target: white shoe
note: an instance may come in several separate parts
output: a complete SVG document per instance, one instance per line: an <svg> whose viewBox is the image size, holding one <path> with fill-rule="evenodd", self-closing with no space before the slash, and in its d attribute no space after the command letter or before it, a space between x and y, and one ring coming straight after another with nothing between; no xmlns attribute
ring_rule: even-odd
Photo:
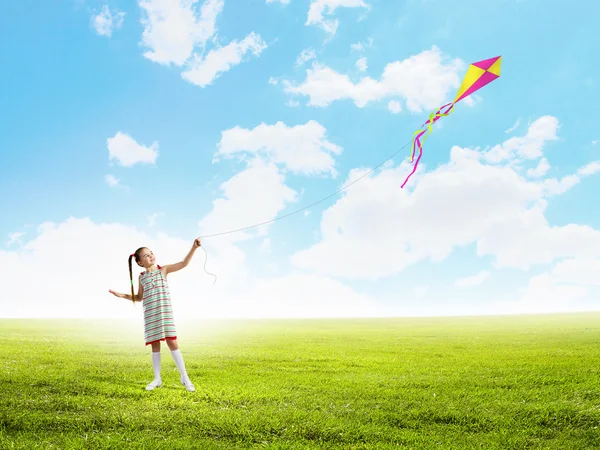
<svg viewBox="0 0 600 450"><path fill-rule="evenodd" d="M186 390L190 392L195 392L195 388L193 384L189 379L185 380L184 380L180 378L180 380L181 384L185 386Z"/></svg>
<svg viewBox="0 0 600 450"><path fill-rule="evenodd" d="M162 385L162 380L160 379L154 379L152 382L147 385L145 389L148 390L152 390Z"/></svg>

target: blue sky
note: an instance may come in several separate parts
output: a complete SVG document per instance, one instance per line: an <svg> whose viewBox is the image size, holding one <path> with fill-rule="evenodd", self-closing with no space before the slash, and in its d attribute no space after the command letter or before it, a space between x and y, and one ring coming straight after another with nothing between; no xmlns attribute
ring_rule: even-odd
<svg viewBox="0 0 600 450"><path fill-rule="evenodd" d="M0 223L0 260L11 288L0 302L0 316L134 316L136 312L106 297L107 288L128 290L127 255L140 245L151 245L163 262L183 257L194 238L271 220L326 196L404 146L433 109L452 99L470 62L503 55L502 77L476 93L471 104L462 101L427 140L419 172L402 191L409 149L341 195L263 229L205 240L209 270L220 276L215 286L202 270L204 254L198 253L191 268L172 277L179 307L186 316L230 315L287 316L454 314L596 310L600 264L600 220L595 193L599 192L600 133L594 111L600 100L597 57L600 43L594 36L600 5L566 9L560 1L323 0L303 1L116 1L65 0L46 4L25 0L7 6L0 21L2 69L0 139L0 206L6 213ZM44 278L38 291L27 284L40 272Z"/></svg>

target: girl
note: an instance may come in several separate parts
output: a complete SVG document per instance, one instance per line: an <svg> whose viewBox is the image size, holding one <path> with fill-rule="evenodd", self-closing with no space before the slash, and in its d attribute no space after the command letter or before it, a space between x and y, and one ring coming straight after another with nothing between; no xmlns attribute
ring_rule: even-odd
<svg viewBox="0 0 600 450"><path fill-rule="evenodd" d="M182 269L189 264L197 248L201 246L201 242L199 238L194 241L193 246L183 261L174 264L163 266L157 265L153 252L146 247L142 247L136 250L134 254L130 255L128 260L129 266L131 289L131 294L124 294L109 290L110 293L118 297L134 301L143 302L145 338L146 345L151 345L152 351L152 360L154 372L154 380L146 386L146 390L152 390L162 385L160 370L161 355L160 350L160 341L166 341L181 376L180 381L188 391L193 392L195 389L187 374L182 356L178 345L172 310L169 290L167 280L167 275ZM145 268L145 272L140 273L138 285L138 295L134 293L132 269L132 261L133 257L139 266Z"/></svg>

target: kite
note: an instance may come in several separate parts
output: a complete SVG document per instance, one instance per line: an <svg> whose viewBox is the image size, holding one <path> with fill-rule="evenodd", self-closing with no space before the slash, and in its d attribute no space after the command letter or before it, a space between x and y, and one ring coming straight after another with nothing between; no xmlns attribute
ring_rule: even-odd
<svg viewBox="0 0 600 450"><path fill-rule="evenodd" d="M422 156L422 142L428 137L432 130L432 125L442 117L447 116L454 110L454 105L460 101L496 79L500 76L501 61L502 57L498 56L496 57L472 63L469 67L455 98L452 102L442 106L435 112L430 114L429 119L413 134L412 149L410 163L414 163L415 150L418 146L419 154L411 172L400 188L404 188L408 180L415 172ZM424 128L426 124L428 128Z"/></svg>

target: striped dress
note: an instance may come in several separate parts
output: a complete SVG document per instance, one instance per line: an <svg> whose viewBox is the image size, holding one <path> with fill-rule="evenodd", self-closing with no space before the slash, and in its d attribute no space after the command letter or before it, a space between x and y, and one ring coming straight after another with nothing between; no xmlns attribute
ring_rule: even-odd
<svg viewBox="0 0 600 450"><path fill-rule="evenodd" d="M142 272L140 279L143 290L142 304L144 313L144 337L146 345L158 341L177 338L170 298L170 294L167 280L163 275L159 265L157 270L149 272Z"/></svg>

